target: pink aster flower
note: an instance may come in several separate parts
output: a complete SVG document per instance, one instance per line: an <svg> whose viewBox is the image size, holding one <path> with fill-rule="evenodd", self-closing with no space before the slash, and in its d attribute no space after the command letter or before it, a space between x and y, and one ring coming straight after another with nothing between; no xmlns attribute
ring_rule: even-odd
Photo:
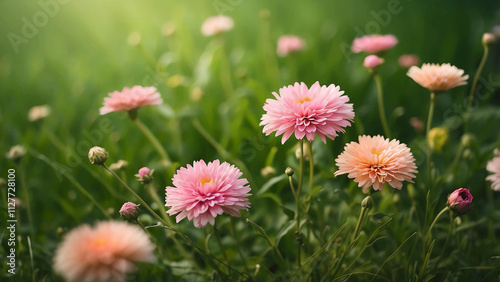
<svg viewBox="0 0 500 282"><path fill-rule="evenodd" d="M160 96L155 87L144 87L135 85L131 88L126 87L125 86L121 92L115 91L109 94L110 97L104 97L104 106L99 109L101 115L116 111L128 111L149 105L155 105L160 104L163 102Z"/></svg>
<svg viewBox="0 0 500 282"><path fill-rule="evenodd" d="M335 160L339 170L334 173L336 176L347 173L349 178L354 178L354 182L358 183L358 187L362 187L364 193L368 193L370 185L375 190L382 190L386 182L392 187L400 190L402 187L402 181L407 181L411 182L417 172L417 168L415 164L415 159L406 144L402 143L395 139L390 140L378 135L373 137L364 135L358 137L359 143L355 142L351 142L345 146L344 151Z"/></svg>
<svg viewBox="0 0 500 282"><path fill-rule="evenodd" d="M268 135L276 130L276 136L283 134L282 139L283 144L293 133L297 139L307 138L311 142L317 134L325 144L326 142L325 136L333 140L338 136L337 132L345 132L343 127L350 126L350 121L354 118L353 105L348 103L349 99L348 96L341 96L345 91L340 91L340 87L332 84L328 86L320 86L318 81L308 89L305 83L297 83L284 87L279 90L279 96L275 91L273 94L277 100L267 99L263 109L267 112L262 116L260 125L264 125L263 132Z"/></svg>
<svg viewBox="0 0 500 282"><path fill-rule="evenodd" d="M398 60L399 65L403 67L408 68L412 66L416 65L419 63L419 59L416 55L406 54L405 55L401 55Z"/></svg>
<svg viewBox="0 0 500 282"><path fill-rule="evenodd" d="M215 16L207 18L202 25L201 28L202 33L206 36L210 36L224 32L229 30L232 29L234 24L232 19L230 17L222 15L217 15L219 16Z"/></svg>
<svg viewBox="0 0 500 282"><path fill-rule="evenodd" d="M364 59L364 63L363 65L368 68L373 68L385 62L384 61L382 58L381 58L375 55L369 55Z"/></svg>
<svg viewBox="0 0 500 282"><path fill-rule="evenodd" d="M122 222L108 221L98 223L93 230L89 225L84 224L72 230L66 235L64 240L59 246L55 254L54 261L54 270L64 277L68 281L126 281L126 274L135 270L134 262L150 262L154 261L154 246L145 232L137 226Z"/></svg>
<svg viewBox="0 0 500 282"><path fill-rule="evenodd" d="M467 84L468 75L463 76L464 72L462 69L458 69L456 66L452 66L448 63L446 63L441 65L437 64L423 64L421 68L416 67L418 66L413 66L408 70L407 75L411 78L417 83L423 87L428 89L431 91L441 91L448 90L455 87Z"/></svg>
<svg viewBox="0 0 500 282"><path fill-rule="evenodd" d="M361 52L376 53L389 49L393 48L398 42L397 38L393 35L380 35L374 34L376 35L367 35L359 38L355 38L352 44L351 48L352 52L357 53Z"/></svg>
<svg viewBox="0 0 500 282"><path fill-rule="evenodd" d="M284 57L291 53L295 52L300 51L304 48L304 41L300 38L296 36L290 35L284 35L279 38L277 45L277 53L279 56Z"/></svg>
<svg viewBox="0 0 500 282"><path fill-rule="evenodd" d="M139 205L136 204L131 202L127 202L123 204L119 211L120 216L124 217L126 219L131 222L136 221L139 214Z"/></svg>
<svg viewBox="0 0 500 282"><path fill-rule="evenodd" d="M450 209L458 214L463 214L467 212L470 208L472 201L473 198L468 189L464 188L461 188L457 189L449 195L448 200L448 206Z"/></svg>
<svg viewBox="0 0 500 282"><path fill-rule="evenodd" d="M195 227L200 228L206 226L207 223L214 225L216 216L226 212L233 216L240 217L239 209L243 209L248 210L250 203L247 198L251 189L248 185L248 181L244 178L239 178L243 175L238 168L225 162L221 164L219 160L216 160L207 164L202 160L193 163L193 166L188 165L179 169L172 179L174 187L166 186L166 206L171 208L166 212L170 215L179 213L176 217L176 222L179 222L187 216L188 220L193 221Z"/></svg>
<svg viewBox="0 0 500 282"><path fill-rule="evenodd" d="M495 191L500 191L500 157L498 154L497 156L490 160L487 164L486 168L488 171L494 173L486 177L486 180L488 180L492 182L492 184L491 188Z"/></svg>

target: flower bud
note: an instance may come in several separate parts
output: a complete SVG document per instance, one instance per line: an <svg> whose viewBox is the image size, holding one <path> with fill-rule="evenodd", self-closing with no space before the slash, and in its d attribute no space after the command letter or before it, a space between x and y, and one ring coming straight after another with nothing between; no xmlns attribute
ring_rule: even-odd
<svg viewBox="0 0 500 282"><path fill-rule="evenodd" d="M373 200L371 196L367 196L362 200L361 205L362 208L370 209L373 205Z"/></svg>
<svg viewBox="0 0 500 282"><path fill-rule="evenodd" d="M288 167L287 168L285 171L285 173L289 176L293 176L294 174L294 170L292 168Z"/></svg>
<svg viewBox="0 0 500 282"><path fill-rule="evenodd" d="M495 35L491 33L484 33L482 37L482 44L485 45L489 45L495 42Z"/></svg>
<svg viewBox="0 0 500 282"><path fill-rule="evenodd" d="M441 152L442 147L447 143L449 136L448 129L444 127L435 127L437 128L432 128L429 132L427 136L427 142L430 148L434 151L438 153Z"/></svg>
<svg viewBox="0 0 500 282"><path fill-rule="evenodd" d="M473 198L468 189L464 188L460 188L458 189L457 189L449 195L448 200L448 206L451 210L460 215L465 213L469 210L472 203Z"/></svg>
<svg viewBox="0 0 500 282"><path fill-rule="evenodd" d="M111 164L109 167L110 170L117 171L124 169L128 166L128 162L124 160L120 160L115 163Z"/></svg>
<svg viewBox="0 0 500 282"><path fill-rule="evenodd" d="M130 222L133 222L137 220L139 213L139 205L137 205L131 202L127 202L125 203L124 203L119 211L120 216L121 216L126 219Z"/></svg>
<svg viewBox="0 0 500 282"><path fill-rule="evenodd" d="M51 109L48 105L41 105L39 106L35 106L30 109L28 113L28 119L30 122L34 122L34 121L43 119L49 115L50 115Z"/></svg>
<svg viewBox="0 0 500 282"><path fill-rule="evenodd" d="M276 170L274 168L270 166L267 166L261 169L261 175L266 178L268 178L276 174Z"/></svg>
<svg viewBox="0 0 500 282"><path fill-rule="evenodd" d="M16 163L20 161L21 158L25 155L26 151L23 146L19 145L14 145L16 146L11 147L11 149L5 154L6 158L11 160Z"/></svg>
<svg viewBox="0 0 500 282"><path fill-rule="evenodd" d="M384 60L381 58L375 55L368 55L364 60L364 66L368 68L373 68L384 63Z"/></svg>
<svg viewBox="0 0 500 282"><path fill-rule="evenodd" d="M155 169L151 170L147 167L141 167L143 168L139 169L138 174L134 175L138 178L137 180L144 184L146 184L150 183L153 178L152 176L154 172L154 170Z"/></svg>
<svg viewBox="0 0 500 282"><path fill-rule="evenodd" d="M424 128L424 125L422 121L416 117L412 117L411 119L410 117L410 123L413 128L414 128L417 133L421 132Z"/></svg>
<svg viewBox="0 0 500 282"><path fill-rule="evenodd" d="M104 148L96 146L94 146L89 150L88 157L91 164L101 165L102 164L107 160L108 156L109 156L107 152Z"/></svg>

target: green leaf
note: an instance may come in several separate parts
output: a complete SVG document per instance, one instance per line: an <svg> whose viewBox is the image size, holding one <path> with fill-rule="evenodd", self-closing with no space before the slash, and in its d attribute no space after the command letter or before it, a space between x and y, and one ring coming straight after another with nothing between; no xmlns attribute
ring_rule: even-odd
<svg viewBox="0 0 500 282"><path fill-rule="evenodd" d="M268 191L272 186L281 181L287 179L288 176L287 175L283 173L283 174L274 177L268 180L255 195L260 196Z"/></svg>

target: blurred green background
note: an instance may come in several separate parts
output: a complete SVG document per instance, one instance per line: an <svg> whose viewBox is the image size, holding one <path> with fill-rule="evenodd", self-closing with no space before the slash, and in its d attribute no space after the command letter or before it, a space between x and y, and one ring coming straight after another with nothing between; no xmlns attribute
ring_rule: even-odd
<svg viewBox="0 0 500 282"><path fill-rule="evenodd" d="M333 179L334 161L346 142L356 139L357 134L380 134L375 87L371 75L361 66L365 55L350 53L352 39L367 34L394 34L400 42L384 56L386 61L381 70L389 121L396 138L411 145L418 165L422 164L423 153L419 148L422 137L408 124L411 116L426 121L429 93L406 76L406 70L396 63L401 54L416 54L423 63L449 63L463 69L472 79L482 54L481 36L500 23L500 4L496 1L394 1L287 1L241 0L185 1L26 1L0 0L0 146L2 155L14 145L20 144L31 150L21 161L19 168L2 156L0 177L7 178L7 168L15 167L25 175L25 184L30 194L34 229L31 233L40 277L50 276L50 257L62 233L83 222L93 222L103 217L64 175L70 175L95 196L104 207L113 209L113 218L124 201L132 199L100 168L91 166L87 159L88 148L97 145L106 148L110 155L107 165L122 159L130 162L123 174L136 190L141 189L132 177L142 165L155 168L155 182L161 197L164 187L170 184L173 171L166 171L158 162L160 158L144 136L122 112L99 116L98 110L109 92L136 85L157 87L164 101L164 105L143 107L138 115L153 131L175 161L182 165L201 159L209 161L218 158L232 162L239 160L246 164L251 174L254 196L268 179L260 174L273 147L278 149L272 165L279 173L296 164L293 154L295 144L291 139L282 147L279 138L264 135L258 121L263 113L262 107L273 91L296 81L339 85L354 105L357 121L345 134L325 145L318 143L320 171L327 180L326 198L337 198L350 183L346 177ZM480 85L482 110L477 112L473 129L479 149L473 159L461 166L454 178L444 181L442 194L446 195L457 187L470 187L475 199L486 199L490 193L484 166L495 147L499 147L499 98L493 94L500 85L500 46L493 44ZM470 84L438 97L434 125L444 124L450 127L451 141L447 153L439 157L437 163L442 167L455 156L461 133L456 121L464 111ZM234 28L218 39L204 37L199 30L205 18L221 13L234 18ZM306 41L306 49L287 59L275 56L276 41L283 34L295 34ZM266 222L265 210L273 208L273 200L253 196L251 217ZM32 106L48 104L53 113L41 122L28 122L27 113ZM231 154L221 156L192 124L195 119ZM500 215L493 209L498 200L490 199L489 205L476 208L476 214L487 213L491 216L480 223L486 229ZM21 223L17 234L23 236L30 233L26 220L26 211L21 204ZM286 190L286 181L281 180L276 194L286 202L294 202ZM228 74L233 92L228 98L220 81ZM362 196L359 190L351 189L341 200L355 195L358 204ZM2 191L0 207L6 208L6 195ZM32 153L37 151L47 157L47 163ZM23 202L25 195L18 189L18 196ZM2 212L0 227L6 221ZM183 227L189 230L189 223L183 222ZM496 238L491 232L487 238Z"/></svg>

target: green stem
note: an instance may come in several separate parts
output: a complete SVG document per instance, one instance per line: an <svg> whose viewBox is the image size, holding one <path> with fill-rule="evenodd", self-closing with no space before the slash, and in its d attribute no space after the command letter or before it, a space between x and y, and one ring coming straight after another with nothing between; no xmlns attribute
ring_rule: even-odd
<svg viewBox="0 0 500 282"><path fill-rule="evenodd" d="M158 205L158 207L160 210L163 218L168 224L168 226L173 226L169 216L167 215L165 207L165 203L159 198L152 184L150 183L145 185L147 190L149 193L154 202Z"/></svg>
<svg viewBox="0 0 500 282"><path fill-rule="evenodd" d="M301 231L300 224L300 217L301 211L300 202L300 198L302 187L303 178L304 164L304 157L303 146L304 142L301 138L299 142L300 150L300 163L299 180L296 198L297 214L297 220L296 227L297 231L296 231L298 238L300 238ZM297 263L299 268L301 267L301 242L299 239L298 243Z"/></svg>
<svg viewBox="0 0 500 282"><path fill-rule="evenodd" d="M312 142L308 142L309 148L308 152L309 162L309 168L310 172L309 179L309 193L311 193L313 187L314 171L314 165L312 147Z"/></svg>
<svg viewBox="0 0 500 282"><path fill-rule="evenodd" d="M241 259L244 265L244 267L247 273L251 272L250 271L248 268L246 259L241 249L241 245L238 234L236 230L235 221L234 217L232 217L230 218L231 226L231 230L233 234L235 241L237 245L237 249L239 253Z"/></svg>
<svg viewBox="0 0 500 282"><path fill-rule="evenodd" d="M484 52L481 60L476 73L474 77L470 93L469 94L469 98L468 105L466 113L464 120L465 125L464 126L465 129L467 129L467 125L473 101L474 95L478 80L486 62L489 50L488 44L483 44L484 50Z"/></svg>
<svg viewBox="0 0 500 282"><path fill-rule="evenodd" d="M33 221L31 209L31 204L29 192L26 185L25 176L24 170L20 164L17 165L18 169L21 187L22 190L25 196L24 198L26 205L25 204L28 217L28 222L30 229L30 233L33 237L34 232Z"/></svg>
<svg viewBox="0 0 500 282"><path fill-rule="evenodd" d="M446 206L446 207L442 209L438 215L436 216L434 220L430 226L428 230L425 238L427 238L431 233L432 228L433 228L436 223L438 219L442 214L448 210L449 210L448 206Z"/></svg>
<svg viewBox="0 0 500 282"><path fill-rule="evenodd" d="M374 78L376 83L377 89L377 95L378 101L379 113L382 124L384 131L385 134L387 138L391 138L391 136L388 124L386 118L385 110L384 106L383 97L383 91L381 78L379 73L375 71L374 74Z"/></svg>
<svg viewBox="0 0 500 282"><path fill-rule="evenodd" d="M220 74L221 84L226 94L226 99L230 99L232 96L233 91L233 87L231 79L231 69L229 60L226 54L225 46L225 42L223 36L225 34L219 34L218 40L220 45L221 58L220 63Z"/></svg>
<svg viewBox="0 0 500 282"><path fill-rule="evenodd" d="M138 118L134 118L133 121L150 141L162 158L166 163L167 166L170 166L171 162L171 161L167 153L159 141L146 125L144 125Z"/></svg>
<svg viewBox="0 0 500 282"><path fill-rule="evenodd" d="M359 232L361 229L362 224L365 216L367 212L371 207L373 205L373 201L371 198L371 196L366 196L361 203L361 208L360 215L357 222L353 235L352 241L355 242L353 241L357 240Z"/></svg>
<svg viewBox="0 0 500 282"><path fill-rule="evenodd" d="M161 222L166 227L170 229L174 230L170 225L155 212L154 212L148 204L131 188L114 172L107 167L107 166L103 164L101 165L116 178L122 185L124 187L133 195L134 195L139 202L147 209L149 213Z"/></svg>
<svg viewBox="0 0 500 282"><path fill-rule="evenodd" d="M214 234L216 238L216 240L219 246L221 252L226 262L228 259L221 241L219 232L215 225L215 223L213 226Z"/></svg>
<svg viewBox="0 0 500 282"><path fill-rule="evenodd" d="M52 167L57 172L62 174L84 195L100 210L107 219L111 219L110 215L95 199L79 182L75 180L75 178L62 167L58 166L57 162L53 162L44 155L32 149L28 150L32 155L46 163Z"/></svg>
<svg viewBox="0 0 500 282"><path fill-rule="evenodd" d="M431 159L432 151L431 149L427 144L431 127L434 109L435 101L435 95L434 91L430 91L430 104L428 117L427 121L426 132L426 151L427 159L426 157L428 175L429 183L429 187L433 186L432 185Z"/></svg>

